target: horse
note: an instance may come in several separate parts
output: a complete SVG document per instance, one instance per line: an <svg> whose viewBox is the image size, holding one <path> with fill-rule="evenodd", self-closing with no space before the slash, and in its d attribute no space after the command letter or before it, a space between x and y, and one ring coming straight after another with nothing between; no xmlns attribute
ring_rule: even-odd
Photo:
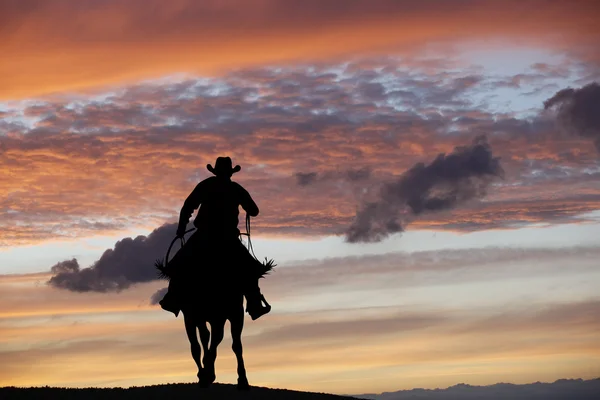
<svg viewBox="0 0 600 400"><path fill-rule="evenodd" d="M244 313L243 292L240 285L231 285L231 280L227 280L227 284L215 284L214 279L210 283L210 288L194 292L188 291L182 306L182 311L186 332L190 345L192 356L198 368L199 386L208 388L216 379L215 364L217 357L217 348L224 338L225 324L229 321L232 340L232 349L237 359L237 390L249 390L250 386L247 377L243 356L242 333L244 325ZM201 360L202 348L204 352L204 356ZM210 324L210 333L206 325ZM200 337L200 344L198 340L198 332Z"/></svg>
<svg viewBox="0 0 600 400"><path fill-rule="evenodd" d="M165 268L163 262L157 261L155 265L161 278L170 279L179 273L179 289L181 300L181 311L184 317L184 323L190 346L192 356L198 368L198 382L200 387L209 387L216 379L215 364L217 356L217 348L224 338L225 322L230 321L232 344L232 349L237 359L237 390L249 390L250 386L247 377L243 356L242 333L244 325L244 289L245 279L259 279L270 273L275 266L273 260L266 260L262 262L255 259L254 269L251 274L243 274L229 263L221 260L211 260L205 264L213 267L200 268L187 260L179 263L178 268L173 268L170 261ZM210 333L206 325L210 324ZM198 339L198 332L200 337L200 343ZM204 349L204 357L201 356Z"/></svg>

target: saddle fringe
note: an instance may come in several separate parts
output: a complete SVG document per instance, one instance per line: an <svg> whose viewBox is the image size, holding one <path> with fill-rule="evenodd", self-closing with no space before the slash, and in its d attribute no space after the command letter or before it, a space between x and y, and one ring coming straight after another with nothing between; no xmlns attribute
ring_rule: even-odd
<svg viewBox="0 0 600 400"><path fill-rule="evenodd" d="M164 259L157 259L154 265L157 270L158 279L165 280L170 280L171 277L166 268L165 264Z"/></svg>

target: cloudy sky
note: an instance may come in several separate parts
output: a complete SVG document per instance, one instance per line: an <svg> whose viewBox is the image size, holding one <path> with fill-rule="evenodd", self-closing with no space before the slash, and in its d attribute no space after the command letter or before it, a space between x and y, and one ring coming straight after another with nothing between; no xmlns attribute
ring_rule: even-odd
<svg viewBox="0 0 600 400"><path fill-rule="evenodd" d="M250 191L262 211L252 224L257 256L275 258L278 270L260 284L274 308L271 314L245 326L244 351L251 384L338 393L362 393L457 384L520 383L600 376L600 55L600 10L595 0L423 0L418 2L397 0L204 0L113 0L0 0L0 385L123 386L192 381L196 376L182 322L152 303L165 283L155 279L152 262L165 255L184 199L199 181L211 175L204 166L225 155L243 168L234 178ZM226 339L217 364L219 382L235 382L235 360Z"/></svg>

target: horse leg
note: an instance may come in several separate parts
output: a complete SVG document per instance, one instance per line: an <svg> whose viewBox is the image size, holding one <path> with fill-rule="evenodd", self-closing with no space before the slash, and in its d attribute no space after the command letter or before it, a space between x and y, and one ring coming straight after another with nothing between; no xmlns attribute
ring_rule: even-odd
<svg viewBox="0 0 600 400"><path fill-rule="evenodd" d="M210 375L207 368L208 360L210 333L207 327L206 320L200 319L197 324L197 328L199 332L200 336L200 340L204 353L202 361L203 368L198 376L199 380L199 386L202 388L207 388L212 382L207 378L207 374Z"/></svg>
<svg viewBox="0 0 600 400"><path fill-rule="evenodd" d="M199 341L198 343L197 330L196 332L197 327L195 319L187 314L184 313L184 322L187 336L190 343L191 353L194 360L198 368L198 373L197 375L200 380L202 375L203 369L200 358L201 358L201 349Z"/></svg>
<svg viewBox="0 0 600 400"><path fill-rule="evenodd" d="M204 354L203 363L204 365L207 361L207 358L209 346L210 338L210 332L207 327L206 322L207 321L204 321L198 325L198 328L200 336L200 341L204 350Z"/></svg>
<svg viewBox="0 0 600 400"><path fill-rule="evenodd" d="M224 319L217 320L210 321L211 327L211 341L209 349L208 361L207 366L205 363L205 376L209 384L213 383L216 379L215 366L217 355L217 350L218 346L222 341L224 337L224 327L226 320Z"/></svg>
<svg viewBox="0 0 600 400"><path fill-rule="evenodd" d="M242 334L244 323L244 310L242 305L239 309L230 319L232 342L232 349L236 356L237 362L237 369L238 377L237 390L249 390L250 386L246 375L246 371L243 358Z"/></svg>

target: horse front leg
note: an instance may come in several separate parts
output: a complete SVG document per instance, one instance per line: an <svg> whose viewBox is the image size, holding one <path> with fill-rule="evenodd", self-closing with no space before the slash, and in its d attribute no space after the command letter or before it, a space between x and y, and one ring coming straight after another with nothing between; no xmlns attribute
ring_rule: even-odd
<svg viewBox="0 0 600 400"><path fill-rule="evenodd" d="M238 311L230 319L232 342L232 349L236 356L237 362L237 369L238 377L237 390L249 390L250 386L247 378L245 366L243 358L243 351L242 340L241 340L244 323L244 310L242 305Z"/></svg>
<svg viewBox="0 0 600 400"><path fill-rule="evenodd" d="M207 360L210 338L210 332L208 329L206 321L201 322L198 327L200 337L200 341L204 350L204 357L202 361L204 366L206 364Z"/></svg>
<svg viewBox="0 0 600 400"><path fill-rule="evenodd" d="M198 368L197 376L200 379L203 373L203 367L201 363L201 347L197 337L197 327L195 318L192 317L184 313L184 322L187 336L190 343L190 347L192 356Z"/></svg>
<svg viewBox="0 0 600 400"><path fill-rule="evenodd" d="M217 356L217 350L218 346L222 341L224 337L224 328L226 320L224 319L220 319L216 321L210 321L211 331L210 335L211 337L210 344L207 356L207 361L204 365L206 383L210 385L216 380L215 365L216 360Z"/></svg>
<svg viewBox="0 0 600 400"><path fill-rule="evenodd" d="M200 336L200 342L204 351L204 355L202 361L203 368L199 370L198 377L199 381L199 386L202 388L206 388L212 383L207 378L207 372L208 370L207 365L210 365L209 358L209 349L210 333L207 327L207 322L203 319L200 318L198 321L197 328L199 332Z"/></svg>

